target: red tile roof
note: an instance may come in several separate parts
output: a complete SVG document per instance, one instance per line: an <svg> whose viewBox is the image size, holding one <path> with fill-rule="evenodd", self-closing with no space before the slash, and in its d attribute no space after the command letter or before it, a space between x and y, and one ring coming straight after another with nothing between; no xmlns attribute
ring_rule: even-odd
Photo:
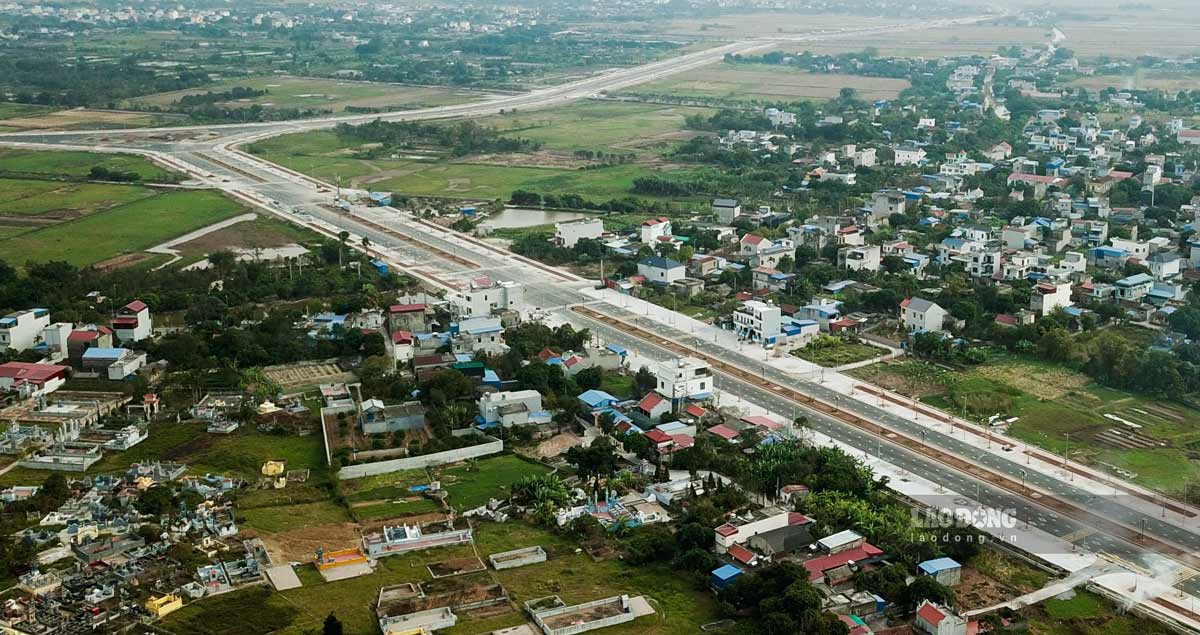
<svg viewBox="0 0 1200 635"><path fill-rule="evenodd" d="M11 361L0 365L0 377L26 381L37 384L41 384L57 377L64 376L70 369L66 366Z"/></svg>
<svg viewBox="0 0 1200 635"><path fill-rule="evenodd" d="M647 432L644 436L653 443L657 445L671 442L672 438L671 436L661 431L661 430L654 429Z"/></svg>
<svg viewBox="0 0 1200 635"><path fill-rule="evenodd" d="M844 565L852 561L859 561L882 555L883 551L868 543L864 543L860 547L805 561L803 565L810 575L810 581L816 582L821 579L825 571Z"/></svg>
<svg viewBox="0 0 1200 635"><path fill-rule="evenodd" d="M642 410L648 413L651 412L664 401L664 398L657 393L653 391L649 393L639 402L638 407Z"/></svg>
<svg viewBox="0 0 1200 635"><path fill-rule="evenodd" d="M766 240L763 236L752 234L747 234L743 236L740 242L744 244L757 245Z"/></svg>
<svg viewBox="0 0 1200 635"><path fill-rule="evenodd" d="M389 312L394 314L399 313L422 312L426 309L426 304L399 304L390 306Z"/></svg>
<svg viewBox="0 0 1200 635"><path fill-rule="evenodd" d="M901 302L900 305L901 308L907 308L911 302L911 298L907 298Z"/></svg>
<svg viewBox="0 0 1200 635"><path fill-rule="evenodd" d="M738 432L723 424L712 427L708 431L708 432L726 440L732 440L738 438Z"/></svg>
<svg viewBox="0 0 1200 635"><path fill-rule="evenodd" d="M397 344L406 343L411 343L413 339L412 333L410 331L398 330L392 333L393 343Z"/></svg>
<svg viewBox="0 0 1200 635"><path fill-rule="evenodd" d="M1017 325L1017 320L1015 316L1007 314L998 314L995 318L995 322L1006 325L1013 326Z"/></svg>
<svg viewBox="0 0 1200 635"><path fill-rule="evenodd" d="M715 529L716 533L724 537L728 537L734 535L738 533L738 528L730 524L726 523L726 524L720 526Z"/></svg>
<svg viewBox="0 0 1200 635"><path fill-rule="evenodd" d="M68 342L87 342L95 340L100 337L100 333L97 331L72 331L68 336Z"/></svg>
<svg viewBox="0 0 1200 635"><path fill-rule="evenodd" d="M773 431L784 427L783 424L769 417L762 415L754 415L752 416L744 416L741 420L747 423Z"/></svg>
<svg viewBox="0 0 1200 635"><path fill-rule="evenodd" d="M691 416L699 418L705 416L707 410L695 404L691 404L685 409L685 413Z"/></svg>
<svg viewBox="0 0 1200 635"><path fill-rule="evenodd" d="M133 312L139 312L144 309L147 309L148 307L145 303L139 300L134 300L128 304L123 307L123 309Z"/></svg>
<svg viewBox="0 0 1200 635"><path fill-rule="evenodd" d="M923 619L931 625L936 627L942 620L946 618L946 614L931 603L926 602L917 610L917 616Z"/></svg>
<svg viewBox="0 0 1200 635"><path fill-rule="evenodd" d="M811 523L812 519L801 513L797 512L789 512L788 519L788 525L790 526L805 525ZM809 489L805 486L801 485L802 486L793 486L804 488L804 490Z"/></svg>
<svg viewBox="0 0 1200 635"><path fill-rule="evenodd" d="M848 635L864 635L870 632L868 627L865 626L854 621L854 619L847 615L838 615L839 620L845 624L848 630Z"/></svg>
<svg viewBox="0 0 1200 635"><path fill-rule="evenodd" d="M744 564L750 564L757 557L754 553L739 545L734 545L728 549L727 554L735 560Z"/></svg>

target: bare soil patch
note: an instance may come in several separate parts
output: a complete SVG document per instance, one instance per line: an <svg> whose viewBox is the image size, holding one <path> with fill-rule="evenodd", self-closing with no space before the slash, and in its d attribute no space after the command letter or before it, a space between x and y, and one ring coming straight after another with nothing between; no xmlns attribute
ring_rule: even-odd
<svg viewBox="0 0 1200 635"><path fill-rule="evenodd" d="M253 530L242 531L244 537L257 537L261 539L275 562L306 562L312 559L318 548L323 548L327 551L352 548L360 545L360 536L357 525L351 523L339 523L328 525L316 525L279 533L272 533Z"/></svg>

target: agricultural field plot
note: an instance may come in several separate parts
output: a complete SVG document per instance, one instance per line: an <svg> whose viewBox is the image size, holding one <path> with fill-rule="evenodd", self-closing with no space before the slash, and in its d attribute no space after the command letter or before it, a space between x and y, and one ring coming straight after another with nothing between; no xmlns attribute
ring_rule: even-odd
<svg viewBox="0 0 1200 635"><path fill-rule="evenodd" d="M1183 90L1192 90L1200 81L1200 75L1180 72L1174 73L1139 68L1126 75L1096 75L1078 78L1067 84L1072 87L1080 87L1097 92L1109 87L1124 90L1161 90L1173 93Z"/></svg>
<svg viewBox="0 0 1200 635"><path fill-rule="evenodd" d="M1058 455L1069 451L1071 458L1168 494L1176 494L1190 480L1200 476L1200 469L1194 459L1200 458L1200 412L1180 404L1150 399L1099 385L1083 374L1062 366L1023 358L1005 358L956 372L917 360L877 364L850 371L850 375L918 399L934 406L979 421L998 414L1001 420L1016 418L1008 425L999 427L1015 438L1040 446Z"/></svg>
<svg viewBox="0 0 1200 635"><path fill-rule="evenodd" d="M241 205L215 191L205 190L187 190L166 192L90 214L80 218L44 227L0 240L0 259L15 263L61 260L80 266L100 265L127 266L147 256L138 252L175 237L237 215L245 211Z"/></svg>
<svg viewBox="0 0 1200 635"><path fill-rule="evenodd" d="M624 34L645 31L655 33L657 37L669 36L685 36L689 38L711 39L716 38L728 40L768 36L811 34L824 31L882 26L893 22L885 18L817 13L800 13L789 11L763 11L750 13L732 13L724 15L695 18L667 20L653 23L621 22L619 27ZM612 25L594 25L601 28Z"/></svg>
<svg viewBox="0 0 1200 635"><path fill-rule="evenodd" d="M147 187L100 183L70 183L51 181L0 178L0 190L6 194L0 202L0 217L12 217L35 218L45 220L68 220L153 196L158 193Z"/></svg>
<svg viewBox="0 0 1200 635"><path fill-rule="evenodd" d="M142 181L168 183L176 181L177 175L140 156L123 154L97 153L81 151L42 151L0 147L0 174L17 177L36 177L52 179L86 179L92 167L102 167L114 172L132 172L138 174Z"/></svg>
<svg viewBox="0 0 1200 635"><path fill-rule="evenodd" d="M748 101L824 100L837 97L842 88L854 88L860 98L867 100L893 99L910 86L909 82L899 79L865 77L849 75L811 73L779 65L717 63L669 78L633 87L629 92L634 93L670 94L683 97L714 98Z"/></svg>
<svg viewBox="0 0 1200 635"><path fill-rule="evenodd" d="M508 487L524 476L548 473L550 468L514 455L500 455L442 468L434 471L435 480L440 480L443 488L448 494L447 503L455 509L463 511L475 508L485 504L492 498L504 499Z"/></svg>
<svg viewBox="0 0 1200 635"><path fill-rule="evenodd" d="M226 92L236 87L266 90L267 94L253 98L222 102L217 105L228 107L246 107L255 105L278 109L290 108L324 110L342 113L347 107L392 110L459 104L482 98L483 93L446 88L408 86L358 81L280 76L267 76L230 80L202 88L149 95L130 100L129 105L170 109L182 96Z"/></svg>
<svg viewBox="0 0 1200 635"><path fill-rule="evenodd" d="M74 109L49 112L35 112L23 115L0 119L0 126L16 131L41 130L109 129L147 127L159 125L167 125L172 122L181 123L185 120L175 116L129 111Z"/></svg>
<svg viewBox="0 0 1200 635"><path fill-rule="evenodd" d="M49 107L9 102L0 102L0 121L16 117L23 117L46 112L50 110Z"/></svg>

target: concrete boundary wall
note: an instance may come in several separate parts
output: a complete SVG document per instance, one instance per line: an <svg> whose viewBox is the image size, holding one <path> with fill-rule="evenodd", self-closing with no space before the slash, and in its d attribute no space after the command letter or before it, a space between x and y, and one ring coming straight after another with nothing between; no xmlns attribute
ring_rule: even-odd
<svg viewBox="0 0 1200 635"><path fill-rule="evenodd" d="M351 479L407 470L438 466L500 453L505 448L502 441L489 436L484 436L485 441L477 445L424 455L348 466L339 469L336 476L340 479Z"/></svg>
<svg viewBox="0 0 1200 635"><path fill-rule="evenodd" d="M491 554L489 560L495 570L508 569L543 562L547 559L547 554L539 544L530 547Z"/></svg>
<svg viewBox="0 0 1200 635"><path fill-rule="evenodd" d="M630 606L630 599L628 595L621 595L570 606L561 606L536 612L529 610L535 622L545 635L574 635L587 631L633 621L636 617ZM589 622L567 626L556 629L552 628L545 623L545 619L568 613L583 611L594 607L619 603L623 613Z"/></svg>

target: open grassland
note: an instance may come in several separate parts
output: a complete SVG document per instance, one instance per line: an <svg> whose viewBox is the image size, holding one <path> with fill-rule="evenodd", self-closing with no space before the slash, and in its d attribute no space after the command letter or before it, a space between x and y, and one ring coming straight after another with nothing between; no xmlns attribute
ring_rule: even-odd
<svg viewBox="0 0 1200 635"><path fill-rule="evenodd" d="M449 495L447 501L453 509L465 511L486 504L490 498L503 499L506 495L508 487L524 476L548 473L550 468L514 455L499 455L448 467L438 470L435 475Z"/></svg>
<svg viewBox="0 0 1200 635"><path fill-rule="evenodd" d="M580 149L622 153L644 149L658 140L669 142L670 136L683 130L686 116L711 113L709 109L677 106L593 100L586 100L555 109L526 113L518 112L486 118L481 122L513 136L519 136L542 142L547 149L569 151Z"/></svg>
<svg viewBox="0 0 1200 635"><path fill-rule="evenodd" d="M176 180L173 174L141 156L122 154L100 153L80 151L43 151L0 147L0 175L35 177L53 179L86 179L92 167L101 167L118 172L132 172L138 174L143 182L170 182Z"/></svg>
<svg viewBox="0 0 1200 635"><path fill-rule="evenodd" d="M870 344L864 341L851 341L836 337L822 337L813 341L810 345L795 349L790 353L807 361L826 367L835 367L867 360L885 355L890 351L881 347Z"/></svg>
<svg viewBox="0 0 1200 635"><path fill-rule="evenodd" d="M893 99L910 86L908 80L866 77L850 75L811 73L781 65L716 63L675 76L631 88L628 92L637 93L673 94L682 97L709 98L750 101L824 100L837 97L842 88L854 88L862 100Z"/></svg>
<svg viewBox="0 0 1200 635"><path fill-rule="evenodd" d="M479 198L507 198L515 189L558 194L577 194L589 199L601 200L629 195L635 179L652 174L660 174L677 178L686 178L694 172L690 170L660 170L636 164L620 165L591 170L564 170L510 166L439 162L434 164L412 163L396 169L397 175L380 180L370 180L371 189L388 190L404 194Z"/></svg>
<svg viewBox="0 0 1200 635"><path fill-rule="evenodd" d="M129 104L144 107L169 108L185 95L227 92L236 87L266 90L267 94L252 98L223 102L217 104L226 107L247 107L256 105L266 108L282 109L289 108L324 110L341 113L348 107L386 110L416 108L457 104L481 98L480 93L448 88L408 86L358 81L281 76L277 77L267 76L231 80L203 88L154 94L130 100Z"/></svg>
<svg viewBox="0 0 1200 635"><path fill-rule="evenodd" d="M1128 613L1102 598L1081 588L1076 588L1073 593L1049 599L1029 610L1029 632L1045 635L1165 635L1174 632L1162 624Z"/></svg>
<svg viewBox="0 0 1200 635"><path fill-rule="evenodd" d="M363 148L328 131L283 136L250 145L249 152L331 183L340 176L343 184L412 195L475 198L506 198L516 189L563 194L574 193L593 200L627 196L636 177L659 173L685 178L692 173L661 162L657 154L681 139L685 117L702 109L602 101L591 101L552 110L490 117L482 122L510 134L543 142L542 151L529 153L451 158L433 148L424 153L375 158L356 158L356 154ZM584 165L572 158L576 149L635 155L636 162L592 169L578 169Z"/></svg>
<svg viewBox="0 0 1200 635"><path fill-rule="evenodd" d="M88 266L123 255L138 252L175 237L237 215L245 210L241 205L215 191L203 190L187 190L166 192L87 215L81 218L45 227L0 240L0 259L15 263L61 260L80 266Z"/></svg>
<svg viewBox="0 0 1200 635"><path fill-rule="evenodd" d="M956 372L918 361L877 364L851 371L851 375L919 399L947 411L979 420L998 414L1017 419L1006 428L1009 435L1061 455L1069 451L1071 458L1121 476L1168 494L1175 494L1190 480L1200 476L1200 467L1194 459L1200 449L1200 413L1181 404L1151 399L1096 384L1085 375L1064 366L1026 358L1005 357Z"/></svg>
<svg viewBox="0 0 1200 635"><path fill-rule="evenodd" d="M326 615L333 611L342 622L348 635L367 635L379 632L371 606L382 586L408 582L427 583L432 579L425 566L432 562L474 556L476 549L485 561L488 554L541 544L549 556L546 562L519 568L478 574L478 579L501 583L516 604L548 594L559 594L569 605L625 593L649 597L658 614L604 630L605 634L632 635L694 635L701 625L717 619L715 603L711 594L693 589L687 580L665 567L653 565L633 567L616 560L596 562L584 553L577 553L574 541L517 520L502 524L484 523L475 525L475 550L468 546L440 548L383 558L372 575L330 583L324 582L309 565L298 570L304 587L276 594L251 588L192 603L166 619L163 626L180 635L203 635L232 632L270 632L291 635L318 631ZM515 611L481 616L462 614L458 625L443 632L452 635L473 635L526 622L525 615Z"/></svg>

